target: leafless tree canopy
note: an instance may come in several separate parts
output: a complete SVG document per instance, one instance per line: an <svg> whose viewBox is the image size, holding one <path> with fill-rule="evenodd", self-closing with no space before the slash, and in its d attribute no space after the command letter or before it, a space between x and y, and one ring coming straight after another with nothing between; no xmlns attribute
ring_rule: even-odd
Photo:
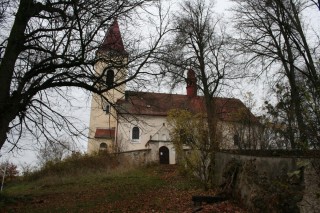
<svg viewBox="0 0 320 213"><path fill-rule="evenodd" d="M195 73L197 88L204 97L205 106L207 111L209 138L212 149L217 150L219 146L216 136L216 125L217 121L213 102L213 98L218 94L219 90L226 80L236 77L232 70L236 58L232 58L231 41L230 36L226 33L226 29L221 19L218 15L213 12L213 4L208 4L202 0L185 1L180 5L180 10L174 14L172 24L173 39L169 41L164 53L160 55L160 64L163 71L169 75L174 86L182 81L186 81L185 76L186 70L192 69Z"/></svg>
<svg viewBox="0 0 320 213"><path fill-rule="evenodd" d="M225 26L221 17L213 12L214 4L206 4L205 1L199 0L194 1L184 1L179 8L181 9L174 14L172 23L173 33L173 39L167 47L166 51L162 56L162 70L172 76L172 82L173 86L178 83L185 80L185 71L192 68L196 73L198 80L198 87L203 94L207 88L210 96L212 96L217 91L225 79L233 78L234 77L231 73L232 66L234 61L231 60L230 36L227 34Z"/></svg>
<svg viewBox="0 0 320 213"><path fill-rule="evenodd" d="M38 162L41 167L45 165L46 163L50 162L55 163L60 161L64 158L71 154L70 150L72 149L71 146L70 142L69 142L66 140L59 140L59 143L47 141L44 142L42 147L39 150L37 156Z"/></svg>
<svg viewBox="0 0 320 213"><path fill-rule="evenodd" d="M10 32L1 31L1 43L2 51L0 69L0 149L6 141L16 146L16 143L26 130L32 133L37 140L41 135L53 139L52 127L56 132L65 129L77 134L72 123L52 106L56 97L68 99L63 88L76 87L95 93L100 94L112 88L98 85L105 85L105 78L94 73L93 66L100 58L96 57L96 52L103 39L104 35L114 18L128 17L137 8L143 7L149 1L143 0L122 0L118 1L110 0L24 0L7 1L1 0L0 11L0 23L7 25ZM156 37L147 52L142 50L134 55L130 55L128 64L122 65L130 69L130 76L122 82L114 85L114 87L131 80L138 74L143 66L148 63L148 59L158 44ZM10 18L11 22L4 23L5 18Z"/></svg>
<svg viewBox="0 0 320 213"><path fill-rule="evenodd" d="M319 59L319 34L312 37L318 40L314 41L309 40L303 17L303 11L312 6L312 2L307 0L288 0L284 1L280 0L269 1L239 0L232 0L237 4L234 8L235 16L235 24L238 34L238 49L244 57L246 57L249 64L260 63L260 70L255 70L256 72L277 70L276 74L281 78L276 80L289 84L290 90L290 103L294 118L292 124L297 126L298 133L297 140L291 144L292 148L303 149L310 147L317 148L319 143L319 110L315 110L319 104L319 79L320 75L317 65ZM309 128L314 125L318 126L317 128ZM306 87L306 81L310 88Z"/></svg>

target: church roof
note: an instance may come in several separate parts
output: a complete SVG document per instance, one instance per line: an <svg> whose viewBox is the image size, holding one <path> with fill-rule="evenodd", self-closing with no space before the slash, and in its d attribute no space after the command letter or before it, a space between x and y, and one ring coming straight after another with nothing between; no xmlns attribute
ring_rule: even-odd
<svg viewBox="0 0 320 213"><path fill-rule="evenodd" d="M108 30L105 37L103 42L98 51L100 52L109 53L113 53L126 55L128 54L125 50L120 30L117 19L116 18Z"/></svg>
<svg viewBox="0 0 320 213"><path fill-rule="evenodd" d="M167 113L172 109L185 109L195 113L205 112L204 96L196 96L192 97L185 95L174 94L156 93L142 92L126 91L125 99L118 100L117 104L119 108L120 114L146 115L157 116L167 116ZM240 113L247 112L246 114L250 116L250 120L253 122L258 122L258 120L243 103L239 99L231 98L225 98L217 97L213 99L216 107L216 113L220 120L227 121L238 121L242 119L238 116Z"/></svg>
<svg viewBox="0 0 320 213"><path fill-rule="evenodd" d="M111 139L115 138L115 129L113 128L114 129L102 128L97 128L95 134L95 136L93 137L98 138L105 138L109 139L107 138Z"/></svg>

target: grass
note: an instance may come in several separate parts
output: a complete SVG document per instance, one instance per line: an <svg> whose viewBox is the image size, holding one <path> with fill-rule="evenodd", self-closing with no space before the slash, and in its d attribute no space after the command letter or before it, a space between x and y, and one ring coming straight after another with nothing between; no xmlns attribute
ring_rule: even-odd
<svg viewBox="0 0 320 213"><path fill-rule="evenodd" d="M1 194L0 201L0 207L1 211L10 212L68 212L89 211L106 206L115 206L113 211L122 211L119 203L124 200L131 201L143 194L159 190L167 183L159 174L159 168L156 166L147 166L138 168L126 167L121 166L116 159L106 155L96 156L78 156L70 158L56 164L50 163L46 165L40 170L27 175L21 180L16 181L6 185L5 191ZM129 209L137 205L131 205L124 208Z"/></svg>
<svg viewBox="0 0 320 213"><path fill-rule="evenodd" d="M117 160L108 157L108 164L105 156L100 157L94 156L95 160L90 159L91 163L86 162L82 165L83 159L77 160L67 160L58 165L59 169L52 165L45 167L42 171L38 171L32 174L28 174L27 178L7 184L4 193L0 193L0 212L192 212L192 207L191 197L195 194L214 193L213 191L209 192L203 192L199 184L194 180L188 177L180 175L177 171L176 166L172 166L152 165L134 168L135 167L125 167L116 163ZM77 165L78 170L70 167ZM88 155L84 157L88 160Z"/></svg>

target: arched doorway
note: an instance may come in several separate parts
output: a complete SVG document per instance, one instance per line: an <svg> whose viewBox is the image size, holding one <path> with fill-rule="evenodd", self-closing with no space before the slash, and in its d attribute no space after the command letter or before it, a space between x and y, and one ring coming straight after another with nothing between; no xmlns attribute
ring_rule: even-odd
<svg viewBox="0 0 320 213"><path fill-rule="evenodd" d="M159 148L159 156L160 164L169 164L169 149L167 147L163 146Z"/></svg>
<svg viewBox="0 0 320 213"><path fill-rule="evenodd" d="M105 143L101 143L99 149L99 151L106 151L107 149L107 144Z"/></svg>

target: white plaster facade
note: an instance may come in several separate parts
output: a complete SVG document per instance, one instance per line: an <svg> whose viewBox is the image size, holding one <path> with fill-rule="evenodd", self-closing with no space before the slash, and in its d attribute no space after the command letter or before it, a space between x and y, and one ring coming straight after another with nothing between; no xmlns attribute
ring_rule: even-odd
<svg viewBox="0 0 320 213"><path fill-rule="evenodd" d="M169 150L169 164L176 164L176 159L175 150L173 145L170 140L170 130L168 129L165 116L157 116L135 115L128 115L124 117L119 117L119 121L118 125L116 142L120 152L130 151L137 150L150 149L150 158L155 161L159 159L161 152L159 152L160 147L166 146ZM132 132L134 127L139 127L139 139L132 139Z"/></svg>
<svg viewBox="0 0 320 213"><path fill-rule="evenodd" d="M115 108L111 106L114 105L118 99L123 99L126 86L124 83L115 89L112 89L105 93L105 97L109 100L108 101L104 100L99 96L94 94L92 96L91 105L90 120L89 137L88 148L88 152L91 153L99 151L100 145L102 143L106 143L108 148L111 149L114 144L114 138L95 138L95 134L97 129L116 129L117 125L117 114ZM108 64L102 62L98 62L94 68L97 75L100 75L105 72L109 70L113 70L115 72L114 81L119 82L124 81L126 77L126 70L124 69L116 70L111 64L107 65ZM125 64L127 59L122 59Z"/></svg>

